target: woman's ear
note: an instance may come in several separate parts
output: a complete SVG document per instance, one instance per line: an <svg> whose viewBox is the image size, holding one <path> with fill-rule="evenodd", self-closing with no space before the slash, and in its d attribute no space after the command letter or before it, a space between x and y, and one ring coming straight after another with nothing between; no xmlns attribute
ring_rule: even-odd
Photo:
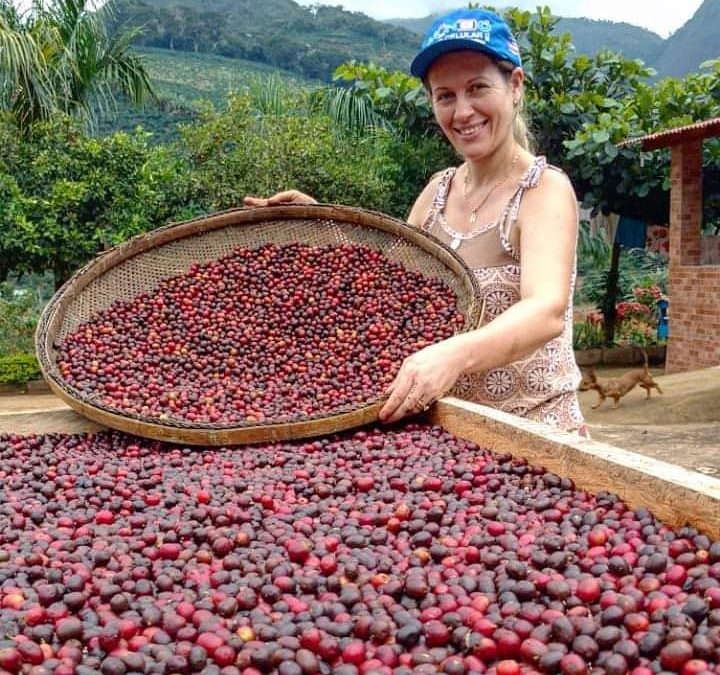
<svg viewBox="0 0 720 675"><path fill-rule="evenodd" d="M522 68L517 67L512 72L510 76L510 85L513 97L513 101L518 101L522 98L524 85L524 72Z"/></svg>

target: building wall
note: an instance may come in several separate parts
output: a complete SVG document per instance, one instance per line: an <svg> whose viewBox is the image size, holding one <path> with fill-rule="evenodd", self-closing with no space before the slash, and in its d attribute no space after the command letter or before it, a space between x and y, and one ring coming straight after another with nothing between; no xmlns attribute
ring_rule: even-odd
<svg viewBox="0 0 720 675"><path fill-rule="evenodd" d="M672 148L669 282L669 338L666 361L666 372L686 371L720 365L720 265L702 265L701 227L702 207L702 141L692 141Z"/></svg>
<svg viewBox="0 0 720 675"><path fill-rule="evenodd" d="M666 360L666 373L693 370L720 365L720 266L670 266L670 297L669 316L670 339L668 344Z"/></svg>

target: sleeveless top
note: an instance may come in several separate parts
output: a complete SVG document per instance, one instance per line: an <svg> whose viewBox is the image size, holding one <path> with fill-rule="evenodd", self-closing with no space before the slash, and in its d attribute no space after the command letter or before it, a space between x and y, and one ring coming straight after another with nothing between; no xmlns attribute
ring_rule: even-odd
<svg viewBox="0 0 720 675"><path fill-rule="evenodd" d="M574 266L562 333L526 357L501 367L461 376L451 392L455 396L563 429L585 431L585 425L576 394L581 375L575 361L572 344L572 301L575 275ZM496 221L481 227L470 233L460 233L452 229L446 221L444 211L451 183L458 168L452 167L442 172L429 213L422 227L448 245L462 243L457 251L472 270L479 283L479 305L484 308L481 326L488 323L520 300L520 252L510 243L510 232L517 219L520 203L525 192L536 187L545 169L561 170L547 165L545 157L536 157L520 180L518 188Z"/></svg>

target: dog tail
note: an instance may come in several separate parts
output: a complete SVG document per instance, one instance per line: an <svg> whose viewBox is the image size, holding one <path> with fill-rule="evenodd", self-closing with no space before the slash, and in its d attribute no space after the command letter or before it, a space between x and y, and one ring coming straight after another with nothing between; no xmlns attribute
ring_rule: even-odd
<svg viewBox="0 0 720 675"><path fill-rule="evenodd" d="M644 358L644 370L646 374L649 374L649 369L648 371L649 363L648 354L644 348L641 348L642 353Z"/></svg>

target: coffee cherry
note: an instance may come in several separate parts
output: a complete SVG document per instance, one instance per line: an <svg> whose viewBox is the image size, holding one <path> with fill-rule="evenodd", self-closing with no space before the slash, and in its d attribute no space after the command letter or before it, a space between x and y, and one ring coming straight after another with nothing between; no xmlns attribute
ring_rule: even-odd
<svg viewBox="0 0 720 675"><path fill-rule="evenodd" d="M61 340L56 365L65 382L94 403L135 418L233 426L294 421L355 409L380 398L405 358L425 346L454 335L464 324L454 292L442 281L408 269L369 246L354 244L318 246L266 244L255 249L239 248L223 258L203 264L192 264L186 273L162 281L155 289L113 304ZM208 503L209 495L204 486L197 494L198 503ZM112 512L97 513L103 524L112 524ZM369 490L373 485L360 476L358 490Z"/></svg>
<svg viewBox="0 0 720 675"><path fill-rule="evenodd" d="M713 606L720 578L719 562L709 563L712 545L684 528L676 533L643 510L629 510L614 495L577 492L569 482L506 454L494 455L437 427L408 423L391 428L368 428L314 440L216 449L188 448L107 432L89 436L0 436L0 551L0 672L16 674L213 673L223 675L428 672L585 675L601 669L607 675L716 674L720 660L720 609ZM685 571L682 587L662 577L677 565ZM626 562L631 573L621 576L608 568L613 556ZM665 558L661 572L649 574L646 564L655 555ZM602 531L606 538L602 547L589 546L588 533Z"/></svg>

